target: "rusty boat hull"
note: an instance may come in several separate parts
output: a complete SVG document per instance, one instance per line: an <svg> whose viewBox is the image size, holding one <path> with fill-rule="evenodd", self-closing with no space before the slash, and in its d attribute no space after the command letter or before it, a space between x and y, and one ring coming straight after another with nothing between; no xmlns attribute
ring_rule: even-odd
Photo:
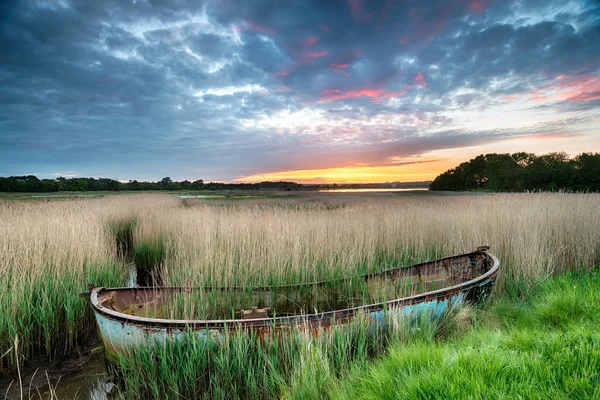
<svg viewBox="0 0 600 400"><path fill-rule="evenodd" d="M427 314L434 318L441 318L450 308L466 303L477 304L488 296L495 282L500 264L498 259L484 246L472 252L362 276L365 281L374 282L408 277L417 282L430 282L441 281L448 283L447 287L372 304L312 313L267 316L252 311L248 317L226 319L190 320L155 318L132 314L124 310L132 303L143 304L149 301L168 304L174 294L192 290L249 291L263 295L275 290L290 290L302 286L327 286L333 282L317 282L308 284L271 287L238 288L234 287L221 288L144 287L126 288L93 288L90 293L90 300L94 311L99 333L109 359L116 360L120 354L125 355L149 341L179 341L191 333L201 339L219 338L229 331L250 330L265 334L290 328L310 329L314 331L347 324L359 316L365 316L375 325L391 314L404 316Z"/></svg>

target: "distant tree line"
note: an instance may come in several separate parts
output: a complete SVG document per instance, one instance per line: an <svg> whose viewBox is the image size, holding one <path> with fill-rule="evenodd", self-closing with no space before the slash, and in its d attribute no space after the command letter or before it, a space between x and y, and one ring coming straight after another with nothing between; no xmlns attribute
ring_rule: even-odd
<svg viewBox="0 0 600 400"><path fill-rule="evenodd" d="M372 189L395 188L401 189L402 188L408 189L421 188L428 188L431 182L432 181L403 182L395 181L397 182L371 183L332 183L304 184L302 188L309 189Z"/></svg>
<svg viewBox="0 0 600 400"><path fill-rule="evenodd" d="M38 179L35 175L22 176L0 177L0 192L47 192L70 191L130 191L163 190L175 191L180 190L218 190L247 189L254 190L263 189L290 190L300 188L301 184L283 181L277 182L243 183L229 183L213 182L205 183L202 179L191 181L172 181L170 177L166 177L158 182L142 182L135 180L123 182L107 178L67 178L61 177L54 179Z"/></svg>
<svg viewBox="0 0 600 400"><path fill-rule="evenodd" d="M600 192L600 153L583 153L571 158L565 152L556 152L538 156L531 153L520 152L511 154L490 154L480 155L449 170L436 177L429 186L430 190L450 191L465 190L520 191L555 191L559 190Z"/></svg>

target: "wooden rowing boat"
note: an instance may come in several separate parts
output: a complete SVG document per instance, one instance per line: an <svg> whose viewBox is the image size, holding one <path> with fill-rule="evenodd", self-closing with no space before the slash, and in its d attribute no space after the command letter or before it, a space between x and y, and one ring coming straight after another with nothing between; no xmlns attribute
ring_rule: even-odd
<svg viewBox="0 0 600 400"><path fill-rule="evenodd" d="M347 324L359 315L366 315L375 323L390 313L399 313L403 315L426 312L437 319L452 307L467 302L475 304L486 298L493 287L499 267L499 260L484 246L472 252L353 278L293 285L262 287L205 287L201 288L161 287L111 288L92 287L89 293L100 335L108 356L113 358L153 339L160 341L179 340L191 332L202 338L218 337L228 331L243 329L259 331L263 333L288 327L308 327L312 330ZM203 296L243 298L244 304L234 312L229 306L229 314L221 308L212 311L210 319L179 319L165 318L178 295L195 295ZM410 290L409 295L388 298L374 303L358 304L336 288L357 287L357 278L368 291L377 291L381 295L394 296L395 291L385 292L396 283L402 280Z"/></svg>

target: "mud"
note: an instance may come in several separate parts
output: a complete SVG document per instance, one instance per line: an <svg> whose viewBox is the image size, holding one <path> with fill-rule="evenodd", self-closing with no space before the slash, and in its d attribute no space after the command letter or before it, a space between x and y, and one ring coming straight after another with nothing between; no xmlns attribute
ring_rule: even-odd
<svg viewBox="0 0 600 400"><path fill-rule="evenodd" d="M20 387L17 372L6 375L0 375L0 399L21 399L21 389L24 399L93 399L98 400L111 399L110 394L116 391L106 371L105 365L104 352L94 350L102 348L98 337L94 335L90 337L71 354L55 364L49 364L47 358L39 357L29 360L21 370L21 377L22 387Z"/></svg>

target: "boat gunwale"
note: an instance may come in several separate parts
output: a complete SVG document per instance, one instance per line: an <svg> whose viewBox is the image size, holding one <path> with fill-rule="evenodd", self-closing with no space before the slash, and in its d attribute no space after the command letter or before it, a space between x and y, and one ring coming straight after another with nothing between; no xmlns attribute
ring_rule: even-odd
<svg viewBox="0 0 600 400"><path fill-rule="evenodd" d="M490 257L493 263L489 270L473 279L449 287L382 302L343 309L316 313L287 316L250 319L185 320L152 318L130 315L109 309L101 305L98 299L98 294L102 291L166 291L189 290L195 288L183 287L165 287L107 288L101 287L93 288L90 294L90 300L94 311L108 318L126 324L149 326L159 329L163 328L176 329L195 329L199 328L215 330L226 330L240 328L276 327L307 322L329 320L333 318L350 318L361 312L372 312L413 304L417 304L426 300L435 300L448 297L475 287L486 281L494 281L500 266L500 261L496 256L486 250L478 249L472 252L460 254L403 267L400 267L361 276L361 278L367 279L373 277L387 275L399 270L420 267L427 264L439 263L449 259L464 257L479 253ZM264 290L271 288L286 288L312 285L309 283L295 284L274 286L218 287L211 289L218 289L241 290L245 289ZM353 278L343 278L336 281L319 281L312 284L317 286L330 283L348 280ZM202 287L207 290L211 287Z"/></svg>

